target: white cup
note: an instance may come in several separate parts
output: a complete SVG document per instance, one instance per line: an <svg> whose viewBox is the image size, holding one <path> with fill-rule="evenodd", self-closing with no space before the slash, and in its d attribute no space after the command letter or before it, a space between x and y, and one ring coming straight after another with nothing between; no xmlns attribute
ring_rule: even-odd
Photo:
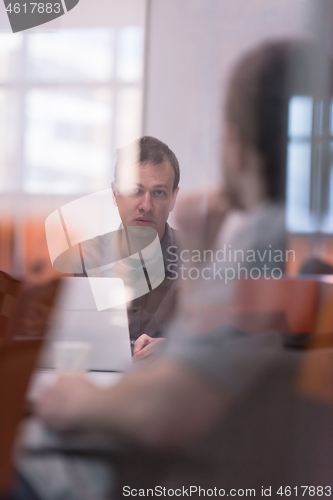
<svg viewBox="0 0 333 500"><path fill-rule="evenodd" d="M53 343L55 360L55 367L58 374L83 374L87 372L89 364L91 351L91 345L89 342L69 341L58 341Z"/></svg>

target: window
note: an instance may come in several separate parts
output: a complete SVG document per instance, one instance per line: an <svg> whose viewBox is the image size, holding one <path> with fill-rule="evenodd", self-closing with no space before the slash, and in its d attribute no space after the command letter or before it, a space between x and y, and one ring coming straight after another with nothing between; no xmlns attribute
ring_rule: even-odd
<svg viewBox="0 0 333 500"><path fill-rule="evenodd" d="M57 194L71 194L95 191L109 187L112 175L115 149L128 143L140 135L141 129L144 30L142 26L127 26L115 28L64 29L46 33L42 32L0 34L0 192L15 192Z"/></svg>
<svg viewBox="0 0 333 500"><path fill-rule="evenodd" d="M289 116L287 160L286 221L288 230L292 233L333 233L333 165L332 161L333 143L333 103L327 106L322 99L315 99L309 96L293 96L289 104Z"/></svg>

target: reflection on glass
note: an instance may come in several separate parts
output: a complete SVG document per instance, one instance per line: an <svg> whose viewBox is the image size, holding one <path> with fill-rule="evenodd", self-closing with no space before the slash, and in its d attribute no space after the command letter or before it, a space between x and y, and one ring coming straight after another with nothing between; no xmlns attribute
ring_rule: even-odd
<svg viewBox="0 0 333 500"><path fill-rule="evenodd" d="M287 153L287 178L286 201L286 221L287 229L293 233L307 233L314 230L313 223L310 212L311 169L311 140L313 108L313 99L308 96L295 96L290 100L289 107L289 118L288 127L289 141Z"/></svg>
<svg viewBox="0 0 333 500"><path fill-rule="evenodd" d="M329 191L328 210L326 215L324 218L322 230L324 233L328 233L332 234L333 232L333 160L332 162L333 156L333 144L331 141L330 145L330 149L331 163L329 177ZM332 133L332 128L331 130L331 135Z"/></svg>
<svg viewBox="0 0 333 500"><path fill-rule="evenodd" d="M333 101L331 101L330 112L330 134L333 135Z"/></svg>
<svg viewBox="0 0 333 500"><path fill-rule="evenodd" d="M60 30L53 32L43 32L8 34L0 33L0 114L0 191L9 190L25 191L29 193L67 194L109 188L114 163L112 151L132 141L141 135L141 114L143 59L143 26L127 26L118 28L95 28Z"/></svg>
<svg viewBox="0 0 333 500"><path fill-rule="evenodd" d="M18 141L20 131L17 127L20 117L20 93L14 90L10 90L0 89L0 191L16 190L19 184L20 174L18 167L20 163L20 150Z"/></svg>
<svg viewBox="0 0 333 500"><path fill-rule="evenodd" d="M291 98L289 106L289 116L288 131L289 137L294 139L298 137L299 138L310 137L312 132L313 101L312 97L306 96L296 96Z"/></svg>
<svg viewBox="0 0 333 500"><path fill-rule="evenodd" d="M142 63L143 59L143 43L144 39L142 27L135 26L119 29L118 40L117 74L117 80L126 83L137 82L141 80L142 76L143 67Z"/></svg>
<svg viewBox="0 0 333 500"><path fill-rule="evenodd" d="M29 192L63 193L95 190L106 187L111 174L110 142L112 123L112 109L111 105L112 93L108 88L101 87L92 89L75 88L71 89L33 90L27 93L26 106L25 163L24 189Z"/></svg>
<svg viewBox="0 0 333 500"><path fill-rule="evenodd" d="M122 90L118 93L117 106L116 133L116 141L117 147L122 147L130 143L140 136L141 124L141 89L137 88L129 88Z"/></svg>
<svg viewBox="0 0 333 500"><path fill-rule="evenodd" d="M21 65L21 51L23 44L23 35L20 33L11 34L13 33L3 34L3 32L0 36L0 81L4 82L10 80L19 78L22 70Z"/></svg>
<svg viewBox="0 0 333 500"><path fill-rule="evenodd" d="M107 28L92 29L60 30L53 33L36 33L27 37L27 48L26 71L27 77L32 80L55 81L107 81L113 79L114 36L114 30Z"/></svg>
<svg viewBox="0 0 333 500"><path fill-rule="evenodd" d="M310 212L310 196L311 174L311 143L292 143L288 145L287 162L287 182L286 205L286 213L287 229L291 232L295 233L302 232L310 232L314 229L311 221Z"/></svg>

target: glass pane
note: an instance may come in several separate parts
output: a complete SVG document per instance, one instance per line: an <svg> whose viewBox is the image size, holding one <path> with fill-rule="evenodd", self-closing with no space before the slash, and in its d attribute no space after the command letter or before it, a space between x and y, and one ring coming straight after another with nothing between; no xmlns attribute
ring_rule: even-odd
<svg viewBox="0 0 333 500"><path fill-rule="evenodd" d="M99 190L110 186L112 161L111 157L112 111L112 91L105 87L98 87L93 89L84 89L80 88L70 89L32 90L27 94L26 105L25 158L24 189L29 192L60 193L72 193Z"/></svg>
<svg viewBox="0 0 333 500"><path fill-rule="evenodd" d="M118 38L117 71L117 80L128 83L140 81L142 79L143 69L144 31L143 33L143 27L135 26L119 29Z"/></svg>
<svg viewBox="0 0 333 500"><path fill-rule="evenodd" d="M21 74L21 51L23 44L23 36L21 33L9 34L0 33L0 81L4 82L9 80L18 79Z"/></svg>
<svg viewBox="0 0 333 500"><path fill-rule="evenodd" d="M141 136L141 113L142 99L141 89L137 88L128 88L118 92L117 105L116 130L116 147L122 147L128 144Z"/></svg>
<svg viewBox="0 0 333 500"><path fill-rule="evenodd" d="M304 96L296 96L291 99L289 105L289 115L288 132L290 137L310 137L312 130L312 119L313 101L312 97Z"/></svg>
<svg viewBox="0 0 333 500"><path fill-rule="evenodd" d="M310 196L311 174L311 143L299 143L291 142L288 147L287 160L287 181L286 204L286 222L288 231L295 233L310 232L315 229L310 214Z"/></svg>
<svg viewBox="0 0 333 500"><path fill-rule="evenodd" d="M33 80L54 81L108 81L113 78L114 56L114 30L107 28L100 28L96 29L82 29L62 30L52 33L37 33L27 35L27 49L26 72L28 78Z"/></svg>
<svg viewBox="0 0 333 500"><path fill-rule="evenodd" d="M333 135L333 101L331 101L330 112L330 134Z"/></svg>
<svg viewBox="0 0 333 500"><path fill-rule="evenodd" d="M322 229L323 232L328 233L333 233L333 165L332 161L333 157L333 143L330 144L331 158L330 178L329 181L329 193L328 212L326 216L324 218Z"/></svg>
<svg viewBox="0 0 333 500"><path fill-rule="evenodd" d="M19 147L21 135L20 122L21 124L21 116L20 109L22 97L21 93L17 91L0 89L0 191L15 190L20 187L20 174L19 169L21 165L21 148Z"/></svg>

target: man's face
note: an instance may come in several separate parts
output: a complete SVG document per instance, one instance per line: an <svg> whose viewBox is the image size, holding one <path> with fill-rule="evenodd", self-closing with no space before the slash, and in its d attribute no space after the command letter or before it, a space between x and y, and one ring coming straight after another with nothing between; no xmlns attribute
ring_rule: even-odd
<svg viewBox="0 0 333 500"><path fill-rule="evenodd" d="M165 230L165 224L171 211L174 207L179 188L173 192L173 186L175 174L174 170L169 161L165 161L157 165L149 163L141 164L137 164L136 181L125 194L114 190L115 200L124 226L148 226L154 228L157 232L161 240Z"/></svg>

